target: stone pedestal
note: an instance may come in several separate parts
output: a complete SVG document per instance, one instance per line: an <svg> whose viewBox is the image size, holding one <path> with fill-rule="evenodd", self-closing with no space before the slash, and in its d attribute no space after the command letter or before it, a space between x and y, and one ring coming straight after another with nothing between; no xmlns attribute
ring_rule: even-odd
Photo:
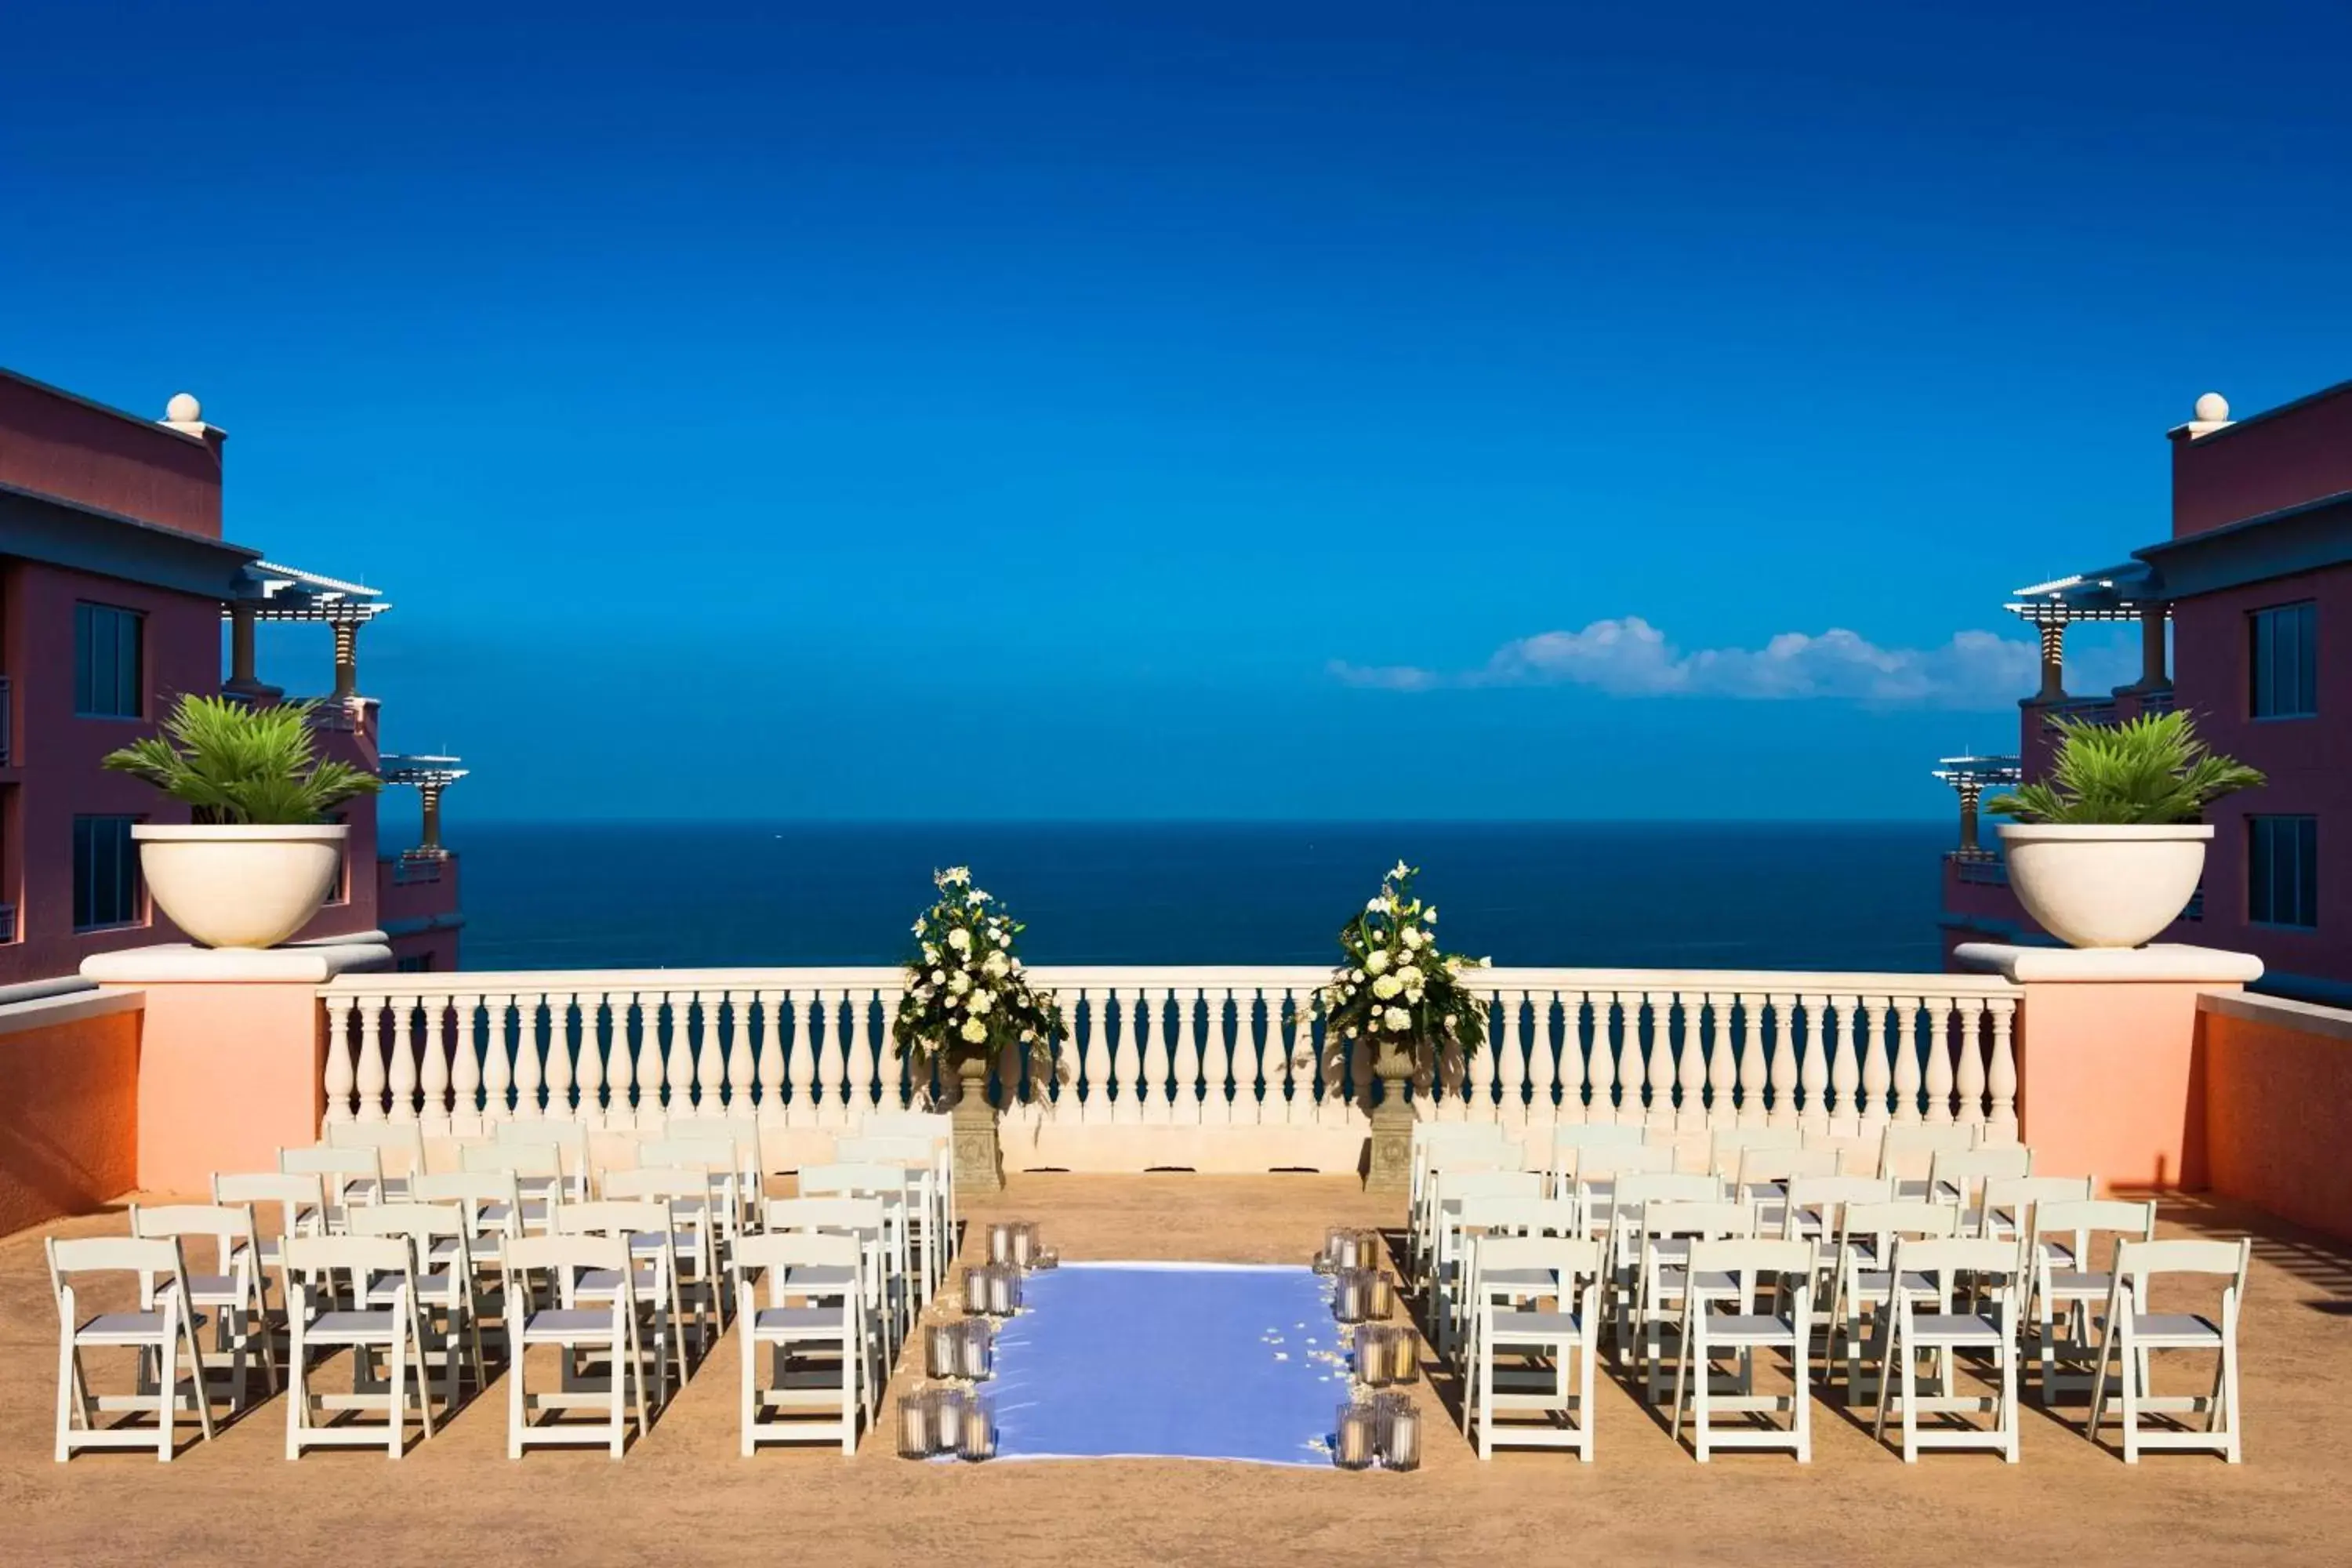
<svg viewBox="0 0 2352 1568"><path fill-rule="evenodd" d="M1370 1143L1365 1186L1368 1192L1403 1194L1410 1191L1412 1135L1415 1116L1404 1095L1412 1073L1413 1060L1410 1053L1384 1045L1378 1048L1372 1069L1381 1085L1381 1098L1370 1112Z"/></svg>
<svg viewBox="0 0 2352 1568"><path fill-rule="evenodd" d="M973 1055L958 1063L959 1096L951 1114L954 1179L960 1191L984 1193L999 1192L1004 1187L997 1109L988 1103L986 1093L989 1062L984 1056Z"/></svg>
<svg viewBox="0 0 2352 1568"><path fill-rule="evenodd" d="M341 973L389 968L392 955L383 935L373 932L267 950L207 949L175 943L95 955L83 963L83 975L109 986L134 987L144 994L137 1084L137 1169L139 1187L158 1194L203 1194L214 1173L274 1170L279 1148L307 1146L319 1140L323 1102L325 1042L317 988Z"/></svg>

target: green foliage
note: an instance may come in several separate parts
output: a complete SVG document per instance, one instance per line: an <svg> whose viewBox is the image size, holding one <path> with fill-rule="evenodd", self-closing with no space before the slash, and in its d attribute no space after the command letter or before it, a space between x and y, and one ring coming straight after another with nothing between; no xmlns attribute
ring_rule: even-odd
<svg viewBox="0 0 2352 1568"><path fill-rule="evenodd" d="M308 719L314 703L256 707L216 698L186 696L162 726L162 734L139 741L104 757L103 767L136 775L192 807L196 823L218 825L309 825L322 822L332 808L349 799L378 791L383 782L377 776L337 761L318 759Z"/></svg>
<svg viewBox="0 0 2352 1568"><path fill-rule="evenodd" d="M1357 1038L1368 1038L1416 1054L1423 1050L1467 1056L1486 1043L1488 1001L1462 986L1459 972L1492 963L1440 952L1433 932L1437 910L1412 896L1417 869L1399 862L1374 899L1339 932L1344 958L1325 991L1327 1057L1343 1056Z"/></svg>
<svg viewBox="0 0 2352 1568"><path fill-rule="evenodd" d="M952 1069L973 1057L992 1060L1008 1046L1019 1044L1035 1078L1051 1079L1065 1020L1055 999L1033 988L1013 947L1024 924L1011 918L991 895L972 885L968 868L958 866L934 874L940 897L912 926L917 946L904 971L907 985L893 1021L893 1037L901 1058L926 1077L936 1061Z"/></svg>
<svg viewBox="0 0 2352 1568"><path fill-rule="evenodd" d="M1986 801L1984 810L2032 823L2072 825L2166 825L2196 821L2210 801L2237 791L2263 785L2268 781L2260 771L2210 752L2196 736L2189 713L2178 710L2143 716L2122 724L2104 726L2078 721L2057 720L2062 739L2050 778Z"/></svg>

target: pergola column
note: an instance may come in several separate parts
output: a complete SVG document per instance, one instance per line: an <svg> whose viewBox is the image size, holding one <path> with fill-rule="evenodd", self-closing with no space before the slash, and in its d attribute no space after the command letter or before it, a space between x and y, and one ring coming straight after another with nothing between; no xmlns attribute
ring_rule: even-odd
<svg viewBox="0 0 2352 1568"><path fill-rule="evenodd" d="M2140 606L2143 664L2137 689L2144 692L2168 690L2171 686L2167 666L2167 637L2168 606L2161 604L2150 604Z"/></svg>
<svg viewBox="0 0 2352 1568"><path fill-rule="evenodd" d="M1979 801L1982 785L1977 779L1970 777L1959 780L1956 785L1959 805L1959 852L1968 855L1982 854L1979 833Z"/></svg>
<svg viewBox="0 0 2352 1568"><path fill-rule="evenodd" d="M2066 624L2063 619L2044 620L2039 626L2041 659L2041 687L2034 699L2035 702L2051 703L2063 701L2067 696L2063 687L2064 642Z"/></svg>
<svg viewBox="0 0 2352 1568"><path fill-rule="evenodd" d="M229 610L231 635L231 673L224 687L226 691L257 696L265 689L257 679L256 652L256 616L254 606L248 602L238 601L231 604Z"/></svg>
<svg viewBox="0 0 2352 1568"><path fill-rule="evenodd" d="M441 782L428 781L419 784L422 810L421 850L436 854L442 850L440 809L442 791L446 786Z"/></svg>
<svg viewBox="0 0 2352 1568"><path fill-rule="evenodd" d="M356 636L359 626L357 621L339 620L333 623L335 683L332 696L337 700L348 700L357 695L356 658Z"/></svg>

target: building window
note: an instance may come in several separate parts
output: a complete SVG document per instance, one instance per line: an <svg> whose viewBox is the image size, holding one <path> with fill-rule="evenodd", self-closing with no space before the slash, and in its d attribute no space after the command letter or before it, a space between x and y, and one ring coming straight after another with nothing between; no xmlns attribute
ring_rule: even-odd
<svg viewBox="0 0 2352 1568"><path fill-rule="evenodd" d="M136 819L129 816L77 816L74 820L73 859L74 890L73 924L77 932L139 923L143 920L142 890L131 829Z"/></svg>
<svg viewBox="0 0 2352 1568"><path fill-rule="evenodd" d="M75 712L81 717L138 718L143 716L143 616L137 612L80 602L75 605Z"/></svg>
<svg viewBox="0 0 2352 1568"><path fill-rule="evenodd" d="M426 973L432 970L432 954L426 953L402 956L396 959L396 973Z"/></svg>
<svg viewBox="0 0 2352 1568"><path fill-rule="evenodd" d="M2247 819L2249 833L2249 920L2255 924L2309 929L2317 925L2316 873L2317 869L2316 817L2312 816L2250 816Z"/></svg>
<svg viewBox="0 0 2352 1568"><path fill-rule="evenodd" d="M2257 719L2290 719L2315 717L2317 683L2316 604L2306 602L2253 612L2251 617L2252 716Z"/></svg>

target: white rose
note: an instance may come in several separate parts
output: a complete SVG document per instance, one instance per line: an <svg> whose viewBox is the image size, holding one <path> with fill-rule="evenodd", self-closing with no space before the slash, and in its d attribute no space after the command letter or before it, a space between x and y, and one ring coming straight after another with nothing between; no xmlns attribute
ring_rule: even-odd
<svg viewBox="0 0 2352 1568"><path fill-rule="evenodd" d="M1022 972L1023 966L1022 961L1016 958L1008 960L1011 972L1017 974Z"/></svg>
<svg viewBox="0 0 2352 1568"><path fill-rule="evenodd" d="M1370 974L1379 975L1388 968L1390 962L1389 955L1383 951L1374 951L1367 956L1363 968Z"/></svg>
<svg viewBox="0 0 2352 1568"><path fill-rule="evenodd" d="M1402 879L1411 874L1410 868L1401 859L1391 869L1389 874L1391 879Z"/></svg>
<svg viewBox="0 0 2352 1568"><path fill-rule="evenodd" d="M1479 967L1484 968L1490 968L1494 965L1491 956L1483 956L1476 961Z"/></svg>
<svg viewBox="0 0 2352 1568"><path fill-rule="evenodd" d="M1404 987L1398 978L1392 975L1381 975L1373 981L1372 989L1374 995L1383 1000L1393 998L1402 991Z"/></svg>
<svg viewBox="0 0 2352 1568"><path fill-rule="evenodd" d="M937 963L939 957L939 949L933 944L927 943L922 946L921 951L924 962Z"/></svg>
<svg viewBox="0 0 2352 1568"><path fill-rule="evenodd" d="M1418 929L1408 927L1401 933L1402 944L1409 950L1418 950L1426 940Z"/></svg>
<svg viewBox="0 0 2352 1568"><path fill-rule="evenodd" d="M983 1043L987 1037L987 1027L978 1017L967 1019L961 1030L961 1037L968 1042L975 1044Z"/></svg>
<svg viewBox="0 0 2352 1568"><path fill-rule="evenodd" d="M1424 923L1433 924L1436 923L1437 914L1435 908L1433 904L1424 910L1421 917Z"/></svg>
<svg viewBox="0 0 2352 1568"><path fill-rule="evenodd" d="M984 991L976 991L971 997L968 1005L970 1012L976 1016L987 1013L992 1005L994 999L991 993Z"/></svg>
<svg viewBox="0 0 2352 1568"><path fill-rule="evenodd" d="M1387 1009L1383 1016L1385 1026L1394 1032L1402 1032L1410 1028L1412 1022L1411 1015L1405 1008L1391 1006Z"/></svg>
<svg viewBox="0 0 2352 1568"><path fill-rule="evenodd" d="M934 984L943 984L947 978L943 970L934 969L929 975L930 982Z"/></svg>
<svg viewBox="0 0 2352 1568"><path fill-rule="evenodd" d="M969 950L971 941L970 932L964 929L959 928L950 931L948 939L950 946L961 952Z"/></svg>
<svg viewBox="0 0 2352 1568"><path fill-rule="evenodd" d="M1012 938L1009 932L1000 931L995 935L995 940L1000 948L1009 949Z"/></svg>
<svg viewBox="0 0 2352 1568"><path fill-rule="evenodd" d="M960 995L971 989L972 984L969 975L961 971L957 971L949 976L947 984L951 994Z"/></svg>
<svg viewBox="0 0 2352 1568"><path fill-rule="evenodd" d="M982 965L983 971L992 976L1001 976L1007 973L1008 965L1004 955L1001 952L989 954Z"/></svg>
<svg viewBox="0 0 2352 1568"><path fill-rule="evenodd" d="M1458 1024L1458 1019L1456 1016L1448 1014L1444 1018L1444 1024L1447 1029L1451 1030L1456 1027Z"/></svg>
<svg viewBox="0 0 2352 1568"><path fill-rule="evenodd" d="M1398 971L1395 977L1401 984L1408 988L1418 986L1423 983L1423 977L1422 971L1413 965L1409 964Z"/></svg>
<svg viewBox="0 0 2352 1568"><path fill-rule="evenodd" d="M1378 914L1388 912L1389 903L1385 898L1376 897L1366 903L1366 913Z"/></svg>

